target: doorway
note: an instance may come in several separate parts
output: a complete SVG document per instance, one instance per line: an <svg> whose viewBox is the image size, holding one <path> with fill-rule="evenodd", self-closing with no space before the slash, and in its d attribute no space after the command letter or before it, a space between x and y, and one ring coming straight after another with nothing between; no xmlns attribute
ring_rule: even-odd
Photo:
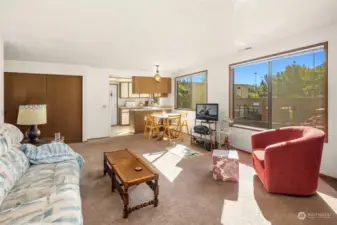
<svg viewBox="0 0 337 225"><path fill-rule="evenodd" d="M110 104L111 126L116 126L118 123L118 84L110 84Z"/></svg>

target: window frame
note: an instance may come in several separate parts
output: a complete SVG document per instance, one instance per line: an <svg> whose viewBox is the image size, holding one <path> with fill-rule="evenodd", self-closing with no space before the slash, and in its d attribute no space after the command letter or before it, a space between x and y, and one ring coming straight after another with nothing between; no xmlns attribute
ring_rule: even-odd
<svg viewBox="0 0 337 225"><path fill-rule="evenodd" d="M229 118L234 122L234 95L235 97L234 88L234 84L233 67L242 64L253 63L257 61L267 60L270 58L291 53L302 51L307 49L314 48L320 46L324 47L325 59L325 63L324 86L324 102L325 110L324 114L325 118L324 122L325 142L328 143L328 127L329 129L328 118L328 65L328 41L323 42L311 45L293 49L264 56L229 64L228 70L229 68ZM269 129L265 129L251 126L246 126L238 124L231 124L232 127L236 127L238 128L245 129L253 131L258 131L267 130ZM270 117L273 115L269 115ZM272 99L269 100L272 101Z"/></svg>
<svg viewBox="0 0 337 225"><path fill-rule="evenodd" d="M192 108L178 108L177 105L177 79L181 78L195 75L199 73L205 73L205 77L206 91L206 103L208 103L208 70L203 70L199 71L183 75L175 77L174 80L174 109L177 110L192 111L196 111ZM192 97L191 95L190 99Z"/></svg>

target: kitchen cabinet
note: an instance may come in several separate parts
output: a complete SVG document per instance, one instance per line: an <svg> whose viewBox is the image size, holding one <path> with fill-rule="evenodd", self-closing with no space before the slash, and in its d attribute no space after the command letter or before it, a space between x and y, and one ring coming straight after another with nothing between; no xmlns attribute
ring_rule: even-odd
<svg viewBox="0 0 337 225"><path fill-rule="evenodd" d="M139 98L140 97L139 94L134 94L132 91L132 83L130 83L132 82L128 83L128 94L129 98Z"/></svg>
<svg viewBox="0 0 337 225"><path fill-rule="evenodd" d="M150 94L141 94L143 93L139 94L140 98L149 98L150 96Z"/></svg>
<svg viewBox="0 0 337 225"><path fill-rule="evenodd" d="M167 109L156 109L151 110L135 109L131 109L129 113L130 117L129 122L130 120L130 124L131 130L136 134L145 132L144 131L145 125L144 121L144 117L148 115L148 114L157 113L162 113L163 111L164 110L168 113L170 113L173 111L169 108L165 108Z"/></svg>
<svg viewBox="0 0 337 225"><path fill-rule="evenodd" d="M120 98L129 98L129 83L127 82L121 82L120 85Z"/></svg>
<svg viewBox="0 0 337 225"><path fill-rule="evenodd" d="M133 93L146 94L163 93L167 93L165 94L171 93L171 78L167 78L163 77L161 78L160 82L155 81L153 77L145 77L135 76L133 77L132 78L132 91Z"/></svg>
<svg viewBox="0 0 337 225"><path fill-rule="evenodd" d="M120 109L120 125L129 125L130 123L130 110L128 109Z"/></svg>

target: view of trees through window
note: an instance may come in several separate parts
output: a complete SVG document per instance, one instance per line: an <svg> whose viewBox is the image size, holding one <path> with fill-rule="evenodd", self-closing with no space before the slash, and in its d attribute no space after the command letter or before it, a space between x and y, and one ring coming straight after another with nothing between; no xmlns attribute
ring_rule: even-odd
<svg viewBox="0 0 337 225"><path fill-rule="evenodd" d="M243 65L238 65L231 69L234 83L233 88L234 123L249 126L264 128L276 128L294 125L301 125L312 126L324 130L326 110L325 103L325 87L326 57L324 45L298 52L292 52L285 56L276 57L267 59L262 62Z"/></svg>
<svg viewBox="0 0 337 225"><path fill-rule="evenodd" d="M200 72L184 76L175 78L176 88L176 108L181 109L191 109L195 110L196 104L201 103L206 103L207 101L207 71L204 71Z"/></svg>

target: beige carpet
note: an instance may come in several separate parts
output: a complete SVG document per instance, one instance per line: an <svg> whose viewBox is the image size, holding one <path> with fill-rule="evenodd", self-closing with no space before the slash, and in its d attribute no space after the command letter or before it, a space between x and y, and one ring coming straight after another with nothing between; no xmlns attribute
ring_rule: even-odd
<svg viewBox="0 0 337 225"><path fill-rule="evenodd" d="M206 154L189 159L185 159L162 151L169 144L165 141L145 140L142 135L127 136L103 139L90 141L85 143L73 144L73 149L83 155L86 161L85 169L81 183L81 193L83 201L84 225L114 225L121 224L140 225L144 224L173 225L210 225L214 224L237 225L253 224L260 225L268 224L277 225L308 224L337 224L337 192L335 183L331 186L321 179L318 194L307 198L270 194L266 192L251 167L250 154L240 152L240 183L217 182L212 179L210 169L211 157L207 151L199 150ZM108 175L103 178L103 152L121 149L128 148L139 154L146 157L160 174L160 185L159 204L157 208L150 206L131 213L128 219L122 219L122 213L123 205L117 192L111 192L111 183ZM131 189L131 202L135 203L152 197L150 189L146 186L140 185ZM305 212L307 217L303 220L298 219L298 212ZM189 146L187 138L184 144Z"/></svg>

